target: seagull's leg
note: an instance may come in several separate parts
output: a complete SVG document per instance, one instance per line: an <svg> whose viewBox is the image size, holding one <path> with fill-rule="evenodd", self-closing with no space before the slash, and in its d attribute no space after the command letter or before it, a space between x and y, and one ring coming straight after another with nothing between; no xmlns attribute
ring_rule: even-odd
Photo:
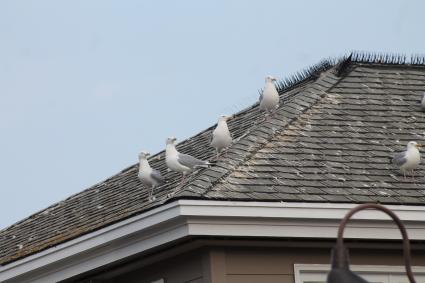
<svg viewBox="0 0 425 283"><path fill-rule="evenodd" d="M403 170L404 180L406 180L406 172L407 171Z"/></svg>
<svg viewBox="0 0 425 283"><path fill-rule="evenodd" d="M154 191L155 185L152 185L151 188L149 197L149 201L153 201L157 198L154 196Z"/></svg>
<svg viewBox="0 0 425 283"><path fill-rule="evenodd" d="M224 157L226 156L226 152L224 151L227 149L216 149L216 156L215 160L219 160L218 159L224 152Z"/></svg>
<svg viewBox="0 0 425 283"><path fill-rule="evenodd" d="M415 177L414 170L413 168L411 171L412 180L415 181Z"/></svg>
<svg viewBox="0 0 425 283"><path fill-rule="evenodd" d="M273 117L273 119L276 115L278 108L278 107L272 111L272 113L271 117Z"/></svg>
<svg viewBox="0 0 425 283"><path fill-rule="evenodd" d="M152 190L152 186L151 186L148 197L148 200L151 201Z"/></svg>
<svg viewBox="0 0 425 283"><path fill-rule="evenodd" d="M177 187L180 188L181 188L186 180L186 176L185 171L182 176L182 178L179 186Z"/></svg>
<svg viewBox="0 0 425 283"><path fill-rule="evenodd" d="M226 157L226 152L227 148L223 148L221 149L219 155L220 153L220 156Z"/></svg>
<svg viewBox="0 0 425 283"><path fill-rule="evenodd" d="M226 159L227 155L227 152L229 148L228 146L227 148L226 148L222 151L224 151L223 157L225 157Z"/></svg>
<svg viewBox="0 0 425 283"><path fill-rule="evenodd" d="M216 152L216 159L218 159L220 155L220 152L217 147Z"/></svg>

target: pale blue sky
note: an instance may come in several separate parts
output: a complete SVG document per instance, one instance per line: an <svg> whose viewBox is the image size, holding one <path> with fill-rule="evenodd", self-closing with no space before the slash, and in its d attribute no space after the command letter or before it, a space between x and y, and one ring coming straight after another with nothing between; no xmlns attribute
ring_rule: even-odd
<svg viewBox="0 0 425 283"><path fill-rule="evenodd" d="M101 181L137 161L138 152L145 149L154 153L164 148L165 137L172 135L182 139L193 135L214 123L220 114L231 114L257 101L257 89L262 87L265 75L271 74L282 78L330 56L339 56L353 50L410 53L425 53L425 1L263 1L107 1L103 0L33 1L1 0L0 5L0 194L0 228L7 226L51 204Z"/></svg>

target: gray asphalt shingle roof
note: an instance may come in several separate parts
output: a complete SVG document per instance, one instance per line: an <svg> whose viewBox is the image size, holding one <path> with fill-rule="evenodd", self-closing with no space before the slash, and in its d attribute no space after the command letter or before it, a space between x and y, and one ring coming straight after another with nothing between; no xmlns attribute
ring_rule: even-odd
<svg viewBox="0 0 425 283"><path fill-rule="evenodd" d="M147 202L148 190L137 179L137 164L129 167L116 175L7 228L0 232L0 264L5 264L132 216L176 199L187 198L221 200L323 202L341 202L350 203L379 202L389 204L425 205L425 190L424 165L420 166L415 180L405 179L389 163L394 152L403 150L407 142L411 140L422 142L425 136L425 113L420 110L420 100L425 89L425 66L406 64L386 59L384 63L374 57L371 63L357 55L357 59L333 66L326 64L312 70L306 78L288 87L282 84L279 92L283 101L274 117L268 121L255 105L238 113L228 124L236 143L210 168L200 170L192 174L184 187L177 188L180 178L179 174L167 172L164 162L164 151L151 158L151 165L167 177L168 183L156 190L156 202ZM202 159L212 159L215 155L214 149L209 147L212 127L184 141L176 147L181 151Z"/></svg>

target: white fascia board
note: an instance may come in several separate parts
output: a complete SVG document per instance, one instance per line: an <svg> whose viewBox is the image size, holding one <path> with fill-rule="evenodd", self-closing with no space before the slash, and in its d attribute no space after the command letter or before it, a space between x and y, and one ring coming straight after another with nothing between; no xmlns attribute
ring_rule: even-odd
<svg viewBox="0 0 425 283"><path fill-rule="evenodd" d="M88 234L4 266L0 266L0 282L57 282L161 245L189 236L213 236L260 237L335 238L338 224L347 211L356 204L302 203L252 202L191 200L179 200ZM346 238L395 239L400 239L399 231L388 216L378 211L368 210L356 214L346 234ZM389 206L407 225L410 239L425 240L425 207L417 206L394 206Z"/></svg>
<svg viewBox="0 0 425 283"><path fill-rule="evenodd" d="M355 204L305 203L281 203L204 201L201 205L198 201L182 200L182 214L189 216L189 234L194 235L269 237L312 238L335 238L340 221L344 217L348 210L356 206ZM348 223L344 238L361 239L376 239L389 240L400 239L400 232L389 216L380 211L374 210L366 210L355 214L352 221ZM407 227L410 240L425 240L425 207L417 206L399 206L393 205L387 207L393 210L403 221Z"/></svg>
<svg viewBox="0 0 425 283"><path fill-rule="evenodd" d="M179 200L182 210L182 214L201 216L234 217L257 217L268 218L305 219L340 220L344 217L348 210L358 205L355 204L316 203L274 202L248 202L226 201L210 201L188 200ZM423 217L425 213L425 206L386 205L386 207L393 210L403 221L420 221L425 220ZM352 219L377 220L391 220L387 215L380 211L374 210L365 210L354 215Z"/></svg>

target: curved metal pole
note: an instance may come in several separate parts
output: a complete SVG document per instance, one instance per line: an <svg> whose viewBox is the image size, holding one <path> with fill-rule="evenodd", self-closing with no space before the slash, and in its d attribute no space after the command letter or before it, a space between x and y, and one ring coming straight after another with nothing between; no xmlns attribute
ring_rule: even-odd
<svg viewBox="0 0 425 283"><path fill-rule="evenodd" d="M344 230L347 223L352 216L359 211L369 209L374 209L379 210L385 213L391 217L397 225L402 235L403 241L403 245L404 261L407 275L409 279L410 283L416 283L412 272L411 265L410 243L408 237L407 232L403 224L396 214L389 209L381 205L377 204L362 204L350 210L345 216L342 220L339 227L337 237L337 242L336 251L339 263L344 262L344 257L343 236Z"/></svg>

